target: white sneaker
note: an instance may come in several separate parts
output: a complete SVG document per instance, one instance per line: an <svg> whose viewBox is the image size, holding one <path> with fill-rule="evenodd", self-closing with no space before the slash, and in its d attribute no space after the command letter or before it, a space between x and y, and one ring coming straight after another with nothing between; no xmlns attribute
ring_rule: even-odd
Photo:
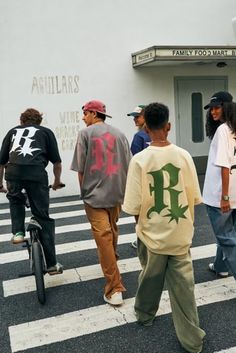
<svg viewBox="0 0 236 353"><path fill-rule="evenodd" d="M11 242L14 244L18 244L24 242L24 240L25 234L22 232L17 232L16 235L15 233L11 239Z"/></svg>
<svg viewBox="0 0 236 353"><path fill-rule="evenodd" d="M111 305L116 306L122 305L123 303L123 301L122 292L114 292L116 293L112 294L110 298L107 298L104 294L104 301Z"/></svg>
<svg viewBox="0 0 236 353"><path fill-rule="evenodd" d="M61 264L57 262L56 265L52 266L53 267L47 268L47 271L50 276L51 275L62 274L63 272L63 266Z"/></svg>
<svg viewBox="0 0 236 353"><path fill-rule="evenodd" d="M228 277L229 273L227 272L221 272L217 273L214 267L214 263L209 263L208 267L210 271L211 271L218 275L218 276L223 278Z"/></svg>

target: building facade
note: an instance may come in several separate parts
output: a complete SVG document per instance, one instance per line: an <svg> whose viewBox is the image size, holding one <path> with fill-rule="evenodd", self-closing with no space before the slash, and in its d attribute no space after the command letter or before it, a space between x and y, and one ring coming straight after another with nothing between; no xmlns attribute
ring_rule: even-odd
<svg viewBox="0 0 236 353"><path fill-rule="evenodd" d="M68 187L52 195L56 196L80 194L76 174L69 170L78 130L84 127L81 106L90 99L99 99L105 102L108 112L113 118L108 122L124 131L130 141L136 131L131 117L126 116L136 105L159 101L169 106L172 129L170 135L170 140L189 151L195 159L199 173L204 173L205 164L210 142L205 135L205 113L203 108L213 93L219 90L229 90L236 98L236 38L233 25L236 14L235 0L228 0L224 3L218 0L213 5L212 0L171 0L167 1L155 0L102 0L98 2L94 0L48 0L11 0L0 3L0 41L1 45L0 58L0 117L1 121L0 142L10 128L18 124L20 113L29 107L33 107L44 113L43 124L53 130L57 138L63 162L63 180ZM6 202L4 195L0 195L0 202Z"/></svg>

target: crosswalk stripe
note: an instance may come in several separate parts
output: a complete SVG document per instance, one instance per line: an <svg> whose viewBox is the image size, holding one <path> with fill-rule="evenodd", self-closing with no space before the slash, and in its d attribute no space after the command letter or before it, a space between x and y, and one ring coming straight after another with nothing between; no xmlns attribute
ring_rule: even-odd
<svg viewBox="0 0 236 353"><path fill-rule="evenodd" d="M91 227L90 223L79 223L77 224L73 224L62 226L57 226L55 230L55 234L59 235L65 233L91 229ZM132 216L128 217L124 217L120 218L117 224L119 225L130 224L134 223L134 217ZM10 241L12 237L12 234L10 233L6 233L8 234L4 234L0 235L0 242L3 242ZM64 213L64 217L62 218L67 218L66 215L66 213ZM25 238L27 239L28 237L26 236Z"/></svg>
<svg viewBox="0 0 236 353"><path fill-rule="evenodd" d="M51 203L50 205L50 209L53 208L68 207L72 206L83 205L83 201L81 200L77 200L73 201L66 201L55 203ZM10 212L9 207L8 208L2 209L0 210L0 214L8 214L8 216Z"/></svg>
<svg viewBox="0 0 236 353"><path fill-rule="evenodd" d="M11 348L13 353L19 351L41 346L74 338L131 323L136 321L135 315L133 310L134 298L128 298L121 307L115 308L107 304L80 310L48 318L15 325L8 328L10 337ZM195 286L195 293L197 305L200 306L228 300L235 298L236 294L235 280L232 277L224 279L220 279L213 281L201 283ZM171 312L169 300L167 291L164 291L161 299L160 308L158 311L158 316L166 314Z"/></svg>
<svg viewBox="0 0 236 353"><path fill-rule="evenodd" d="M57 255L92 249L96 248L96 246L95 241L93 239L89 240L77 241L66 243L56 245L56 251ZM20 261L27 260L28 258L28 254L27 250L19 250L21 251L8 252L0 254L0 264L5 264ZM128 234L124 234L119 236L119 244L125 244L134 240L135 240L136 233L132 233ZM209 252L208 248L209 249L213 247L215 250L215 246L216 245L212 244L211 245L203 246L202 249L202 256L205 257L209 257ZM192 248L193 252L195 248Z"/></svg>
<svg viewBox="0 0 236 353"><path fill-rule="evenodd" d="M53 276L45 275L45 287L47 288L70 284L75 283L82 282L102 278L103 274L100 265L97 264L88 266L65 270L62 275L58 276ZM11 280L3 281L3 285L4 297L30 292L36 290L35 285L35 281L33 277L25 277L23 278L13 279ZM136 271L140 269L140 265L137 257L133 257L135 258L126 259L118 261L118 265L121 273L127 273L132 271Z"/></svg>
<svg viewBox="0 0 236 353"><path fill-rule="evenodd" d="M137 321L133 312L134 298L125 299L125 303L122 307L114 308L107 304L97 306L71 312L56 316L15 325L8 328L12 353L67 340L113 328ZM227 301L236 297L235 282L233 277L221 279L216 279L213 281L196 284L195 291L198 306L217 303L223 301ZM61 276L45 276L45 287L49 288L98 279L103 277L100 265L97 264L65 270ZM7 280L2 282L4 297L7 297L35 291L35 281L33 276ZM96 248L95 240L91 239L61 244L56 245L56 250L58 255L87 250ZM204 246L198 246L191 249L192 256L193 260L198 260L215 256L216 244L209 244ZM119 269L122 274L138 271L142 268L137 257L118 260ZM5 264L28 259L28 252L22 249L22 250L0 254L0 264ZM77 232L91 229L90 223L81 223L62 226L57 226L56 231L57 235L73 232ZM86 215L84 209L82 210L68 211L50 214L53 219L64 219ZM170 313L171 311L168 294L165 290L162 297L158 316ZM82 205L84 201L78 200L50 204L50 208L59 208ZM119 236L119 244L125 244L133 241L136 237L135 233L125 234ZM0 214L8 217L8 219L0 220L0 226L10 226L9 209L1 209ZM134 224L134 217L124 217L119 220L119 224ZM221 350L213 353L236 353L236 347ZM10 241L12 234L2 234L0 237L0 242ZM26 217L27 223L31 217Z"/></svg>
<svg viewBox="0 0 236 353"><path fill-rule="evenodd" d="M232 348L221 350L222 351L213 352L216 353L236 353L236 346L234 347L230 347Z"/></svg>
<svg viewBox="0 0 236 353"><path fill-rule="evenodd" d="M66 215L66 218L81 216L85 215L86 214L84 210L77 210L75 211L70 211L58 213L50 214L50 217L54 219L64 219ZM11 221L8 219L3 219L5 220L0 220L0 226L7 226L11 225ZM25 219L25 223L27 223L29 222L31 217L26 217Z"/></svg>
<svg viewBox="0 0 236 353"><path fill-rule="evenodd" d="M94 239L89 240L77 241L73 242L60 244L56 245L56 254L58 255L75 252L87 250L96 248L96 245ZM4 253L0 254L0 264L3 264L26 260L29 258L28 251L26 250L21 250L23 251L19 251ZM134 233L130 233L132 234L125 234L120 236L119 239L119 244L124 244L132 241L135 240L136 234Z"/></svg>
<svg viewBox="0 0 236 353"><path fill-rule="evenodd" d="M45 275L45 287L47 288L70 284L79 282L92 280L97 279L103 277L100 265L97 264L93 265L80 267L73 269L65 270L62 275L58 276L53 276ZM3 285L4 297L35 291L35 281L33 277L25 277L3 281ZM210 257L215 255L216 247L215 243L210 245L202 246L195 247L191 249L192 259L197 260ZM134 257L117 261L121 274L130 272L139 271L141 268L138 258ZM131 241L134 240L136 235L133 233L127 238L123 235L119 239Z"/></svg>

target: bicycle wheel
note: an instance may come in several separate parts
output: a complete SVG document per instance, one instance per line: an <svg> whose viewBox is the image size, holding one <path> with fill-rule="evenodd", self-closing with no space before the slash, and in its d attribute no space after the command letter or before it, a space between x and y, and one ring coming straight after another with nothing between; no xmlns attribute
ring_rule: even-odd
<svg viewBox="0 0 236 353"><path fill-rule="evenodd" d="M46 300L45 289L44 282L43 263L42 253L40 245L37 241L36 241L32 243L32 252L33 268L35 277L37 293L38 299L41 304L44 304Z"/></svg>

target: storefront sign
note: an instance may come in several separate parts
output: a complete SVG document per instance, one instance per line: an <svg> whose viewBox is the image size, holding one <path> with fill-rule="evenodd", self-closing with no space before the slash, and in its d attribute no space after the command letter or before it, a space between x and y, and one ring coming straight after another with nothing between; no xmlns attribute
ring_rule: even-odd
<svg viewBox="0 0 236 353"><path fill-rule="evenodd" d="M132 54L132 60L133 66L138 66L154 61L206 61L223 60L227 60L236 59L236 47L163 47L155 47L148 48L136 53Z"/></svg>

